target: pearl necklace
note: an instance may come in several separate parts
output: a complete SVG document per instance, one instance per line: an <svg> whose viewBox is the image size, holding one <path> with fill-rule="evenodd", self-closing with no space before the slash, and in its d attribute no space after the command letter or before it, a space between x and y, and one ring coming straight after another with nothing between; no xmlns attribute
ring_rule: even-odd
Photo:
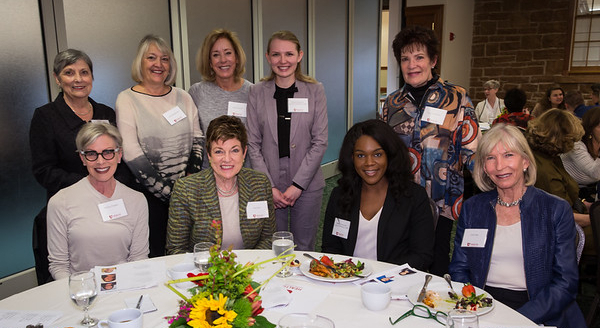
<svg viewBox="0 0 600 328"><path fill-rule="evenodd" d="M237 192L237 178L236 176L233 186L228 190L223 190L220 188L219 187L217 183L216 186L216 187L218 191L223 197L227 197L231 196Z"/></svg>
<svg viewBox="0 0 600 328"><path fill-rule="evenodd" d="M87 106L87 111L83 113L80 113L76 111L72 108L71 109L76 115L80 116L84 116L89 114L92 109L92 106L90 102L88 102L86 108Z"/></svg>
<svg viewBox="0 0 600 328"><path fill-rule="evenodd" d="M514 201L509 203L507 202L502 201L500 197L498 196L497 200L497 204L502 205L500 206L510 207L518 205L521 201L522 200L522 196L518 199Z"/></svg>

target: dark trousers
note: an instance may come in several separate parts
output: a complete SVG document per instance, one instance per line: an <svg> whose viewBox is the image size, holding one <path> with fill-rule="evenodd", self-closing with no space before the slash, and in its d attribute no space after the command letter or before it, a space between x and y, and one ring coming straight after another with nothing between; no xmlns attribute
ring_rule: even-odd
<svg viewBox="0 0 600 328"><path fill-rule="evenodd" d="M516 310L523 306L529 299L527 291L516 291L508 289L493 287L489 286L485 286L485 291L489 292L495 300L497 300L515 310Z"/></svg>
<svg viewBox="0 0 600 328"><path fill-rule="evenodd" d="M32 235L32 246L35 263L36 276L39 286L53 280L49 271L49 265L47 243L47 219L46 217L47 209L45 206L34 219Z"/></svg>
<svg viewBox="0 0 600 328"><path fill-rule="evenodd" d="M450 261L450 246L451 232L453 227L454 221L443 216L439 216L435 231L434 254L433 262L430 268L430 273L440 276L442 276L447 273Z"/></svg>
<svg viewBox="0 0 600 328"><path fill-rule="evenodd" d="M166 235L168 216L169 204L155 197L154 195L147 191L142 191L148 203L149 216L148 220L149 228L149 257L157 257L165 255Z"/></svg>

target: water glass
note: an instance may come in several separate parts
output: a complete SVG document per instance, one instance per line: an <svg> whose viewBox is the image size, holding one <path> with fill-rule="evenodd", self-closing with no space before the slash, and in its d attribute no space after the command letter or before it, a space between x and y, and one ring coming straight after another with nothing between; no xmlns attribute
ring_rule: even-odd
<svg viewBox="0 0 600 328"><path fill-rule="evenodd" d="M88 311L89 306L92 304L96 297L98 292L98 285L96 281L94 271L83 271L81 272L75 272L69 276L69 293L72 300L76 305L84 310L84 317L80 324L87 327L93 327L98 323L98 319L90 317Z"/></svg>
<svg viewBox="0 0 600 328"><path fill-rule="evenodd" d="M210 248L215 245L210 242L199 242L194 245L194 263L201 273L206 273L211 265L208 261L210 257Z"/></svg>
<svg viewBox="0 0 600 328"><path fill-rule="evenodd" d="M278 231L273 234L272 241L272 248L276 256L293 254L294 248L293 233L287 231ZM287 266L283 263L283 268L276 276L283 278L288 277L292 275L292 273ZM285 263L286 259L284 259L280 262Z"/></svg>
<svg viewBox="0 0 600 328"><path fill-rule="evenodd" d="M454 309L450 311L449 310L448 314L446 326L448 328L479 328L478 317L475 312L463 309Z"/></svg>

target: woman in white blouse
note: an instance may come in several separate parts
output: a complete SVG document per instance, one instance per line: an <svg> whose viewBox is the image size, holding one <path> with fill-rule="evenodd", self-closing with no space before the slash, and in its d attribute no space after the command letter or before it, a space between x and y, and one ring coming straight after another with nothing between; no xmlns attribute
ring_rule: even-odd
<svg viewBox="0 0 600 328"><path fill-rule="evenodd" d="M589 202L594 202L597 197L596 185L600 179L600 107L596 107L587 111L582 118L582 123L585 133L581 141L575 142L573 149L567 153L561 155L562 162L566 170L578 184L580 188L579 197Z"/></svg>
<svg viewBox="0 0 600 328"><path fill-rule="evenodd" d="M479 122L487 122L491 123L491 121L500 115L503 108L505 107L503 99L498 98L496 95L499 88L501 84L496 80L488 80L483 85L486 98L485 100L478 103L475 109L476 115Z"/></svg>

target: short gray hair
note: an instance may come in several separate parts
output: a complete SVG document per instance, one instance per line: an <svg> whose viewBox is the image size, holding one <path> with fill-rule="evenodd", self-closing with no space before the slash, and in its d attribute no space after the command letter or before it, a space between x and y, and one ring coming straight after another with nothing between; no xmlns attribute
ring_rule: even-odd
<svg viewBox="0 0 600 328"><path fill-rule="evenodd" d="M537 176L537 169L535 159L527 141L521 131L517 127L503 123L493 124L491 129L484 134L478 145L475 155L475 162L474 164L473 179L481 191L488 191L497 187L492 180L487 175L484 170L486 158L499 143L503 144L507 150L514 151L529 161L529 166L524 173L525 183L526 186L531 186L535 184Z"/></svg>
<svg viewBox="0 0 600 328"><path fill-rule="evenodd" d="M493 80L490 80L486 81L483 85L484 88L495 89L499 89L500 85L500 82L492 79Z"/></svg>
<svg viewBox="0 0 600 328"><path fill-rule="evenodd" d="M122 144L122 138L117 128L109 123L99 123L89 122L84 124L77 134L76 139L76 144L77 150L81 151L85 151L88 146L95 142L97 138L103 135L106 135L112 138L118 147L121 148Z"/></svg>
<svg viewBox="0 0 600 328"><path fill-rule="evenodd" d="M170 47L164 39L156 35L149 34L143 37L139 43L136 56L133 61L131 71L131 75L133 80L138 83L142 82L142 61L150 45L153 44L164 54L168 54L170 64L169 73L164 83L167 85L171 85L175 82L177 71L177 65L172 51Z"/></svg>
<svg viewBox="0 0 600 328"><path fill-rule="evenodd" d="M79 50L73 49L68 49L58 53L54 59L53 70L54 74L58 77L63 69L67 66L71 65L81 59L88 65L93 79L93 67L92 62L88 55L84 52Z"/></svg>

